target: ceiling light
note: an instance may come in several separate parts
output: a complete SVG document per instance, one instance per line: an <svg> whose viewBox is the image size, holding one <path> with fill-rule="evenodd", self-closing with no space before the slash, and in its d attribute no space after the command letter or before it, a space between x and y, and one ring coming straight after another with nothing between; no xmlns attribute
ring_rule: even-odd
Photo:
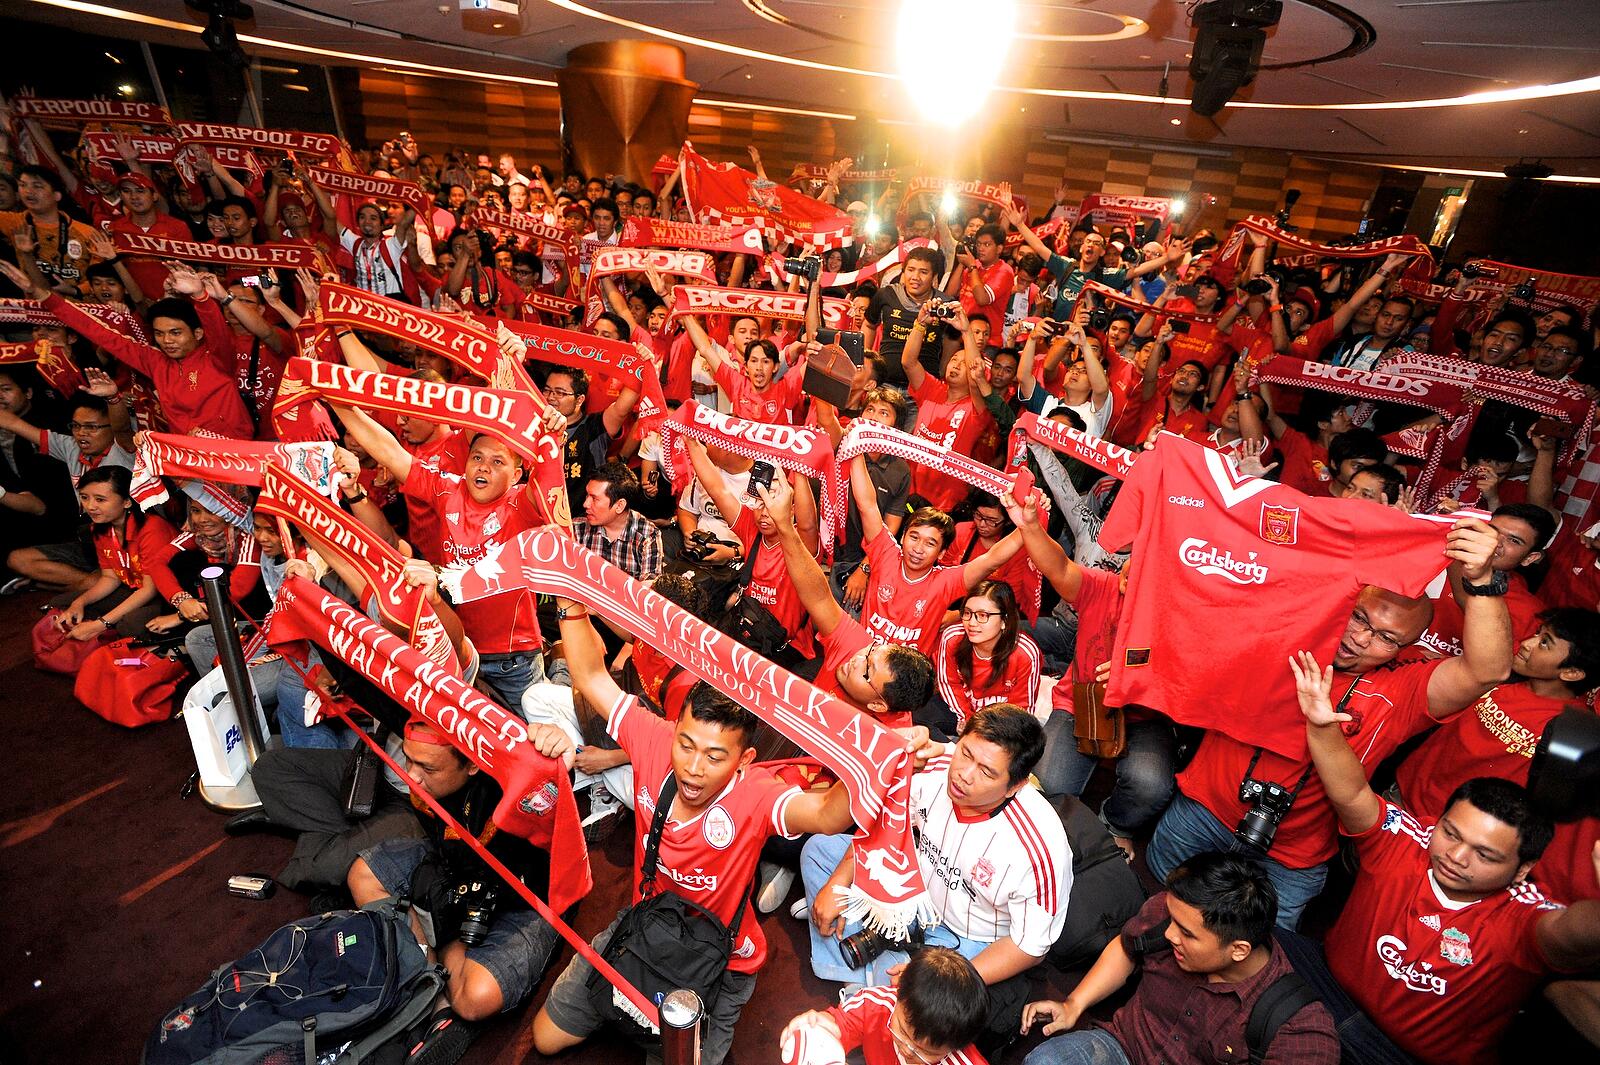
<svg viewBox="0 0 1600 1065"><path fill-rule="evenodd" d="M303 92L310 92L309 86L297 83L285 83L283 87L288 90Z"/></svg>
<svg viewBox="0 0 1600 1065"><path fill-rule="evenodd" d="M115 64L121 65L122 60L110 52L104 52L105 56Z"/></svg>
<svg viewBox="0 0 1600 1065"><path fill-rule="evenodd" d="M117 86L117 91L121 94L127 96L132 96L135 90L133 84L124 83Z"/></svg>
<svg viewBox="0 0 1600 1065"><path fill-rule="evenodd" d="M1182 124L1182 119L1175 117L1169 120L1171 125L1177 126Z"/></svg>
<svg viewBox="0 0 1600 1065"><path fill-rule="evenodd" d="M903 0L897 30L897 58L903 80L914 103L928 121L954 128L974 117L997 82L1015 32L1016 0L914 0ZM962 31L981 17L986 30L983 48L971 48Z"/></svg>

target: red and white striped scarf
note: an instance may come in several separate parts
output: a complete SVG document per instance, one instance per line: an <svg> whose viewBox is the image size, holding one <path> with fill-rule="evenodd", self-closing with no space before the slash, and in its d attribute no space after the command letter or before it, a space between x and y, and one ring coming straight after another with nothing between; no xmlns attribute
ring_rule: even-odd
<svg viewBox="0 0 1600 1065"><path fill-rule="evenodd" d="M677 285L673 292L673 304L668 316L675 318L685 314L714 314L747 315L763 318L798 322L806 319L807 294L709 286ZM819 306L822 323L826 328L845 329L851 325L851 308L848 300L822 296Z"/></svg>
<svg viewBox="0 0 1600 1065"><path fill-rule="evenodd" d="M937 248L936 242L926 238L914 238L900 242L892 250L874 262L868 263L850 271L820 273L816 284L821 288L848 288L904 263L908 253L915 248ZM766 258L766 270L776 284L787 287L789 275L784 268L784 257L773 255Z"/></svg>

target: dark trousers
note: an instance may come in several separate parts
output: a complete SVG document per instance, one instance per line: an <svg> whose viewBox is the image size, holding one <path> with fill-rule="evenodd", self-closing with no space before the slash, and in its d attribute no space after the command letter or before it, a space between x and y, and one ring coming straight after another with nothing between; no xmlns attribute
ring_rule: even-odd
<svg viewBox="0 0 1600 1065"><path fill-rule="evenodd" d="M1412 1059L1395 1045L1355 1003L1328 969L1322 945L1297 933L1274 929L1274 937L1297 973L1317 994L1332 1016L1340 1042L1343 1065L1414 1065Z"/></svg>

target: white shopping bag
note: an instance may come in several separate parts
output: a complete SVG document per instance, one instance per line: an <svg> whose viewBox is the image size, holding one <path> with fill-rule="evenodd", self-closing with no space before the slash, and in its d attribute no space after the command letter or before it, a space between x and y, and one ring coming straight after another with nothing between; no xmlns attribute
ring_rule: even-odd
<svg viewBox="0 0 1600 1065"><path fill-rule="evenodd" d="M238 786L248 772L241 727L222 670L216 667L194 685L185 700L183 713L203 785L216 788ZM252 696L260 725L260 736L268 734L265 714L257 697Z"/></svg>

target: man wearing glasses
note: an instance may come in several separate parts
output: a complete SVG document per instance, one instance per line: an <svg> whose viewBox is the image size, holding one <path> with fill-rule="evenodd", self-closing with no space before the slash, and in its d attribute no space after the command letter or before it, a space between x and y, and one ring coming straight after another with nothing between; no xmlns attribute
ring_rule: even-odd
<svg viewBox="0 0 1600 1065"><path fill-rule="evenodd" d="M1429 661L1408 650L1428 627L1433 615L1431 600L1406 598L1373 585L1362 589L1332 659L1335 700L1352 719L1341 726L1346 740L1369 774L1408 739L1463 710L1510 673L1513 646L1505 576L1493 567L1501 538L1493 526L1471 519L1458 522L1447 543L1451 580L1462 587L1462 655ZM1321 891L1335 846L1337 824L1326 792L1308 757L1297 760L1255 747L1215 731L1207 731L1189 765L1177 776L1179 790L1158 824L1146 856L1152 873L1161 880L1191 856L1210 850L1241 853L1259 859L1278 894L1277 925L1293 931L1309 901ZM1294 796L1264 854L1244 837L1246 814L1258 809L1241 796L1245 780L1275 783Z"/></svg>
<svg viewBox="0 0 1600 1065"><path fill-rule="evenodd" d="M583 514L588 483L594 472L606 462L611 442L623 429L639 397L638 391L628 387L623 388L611 405L598 413L585 413L584 408L590 385L589 376L582 369L554 368L548 373L543 388L544 399L566 420L563 460L573 514ZM648 350L640 346L641 353Z"/></svg>

